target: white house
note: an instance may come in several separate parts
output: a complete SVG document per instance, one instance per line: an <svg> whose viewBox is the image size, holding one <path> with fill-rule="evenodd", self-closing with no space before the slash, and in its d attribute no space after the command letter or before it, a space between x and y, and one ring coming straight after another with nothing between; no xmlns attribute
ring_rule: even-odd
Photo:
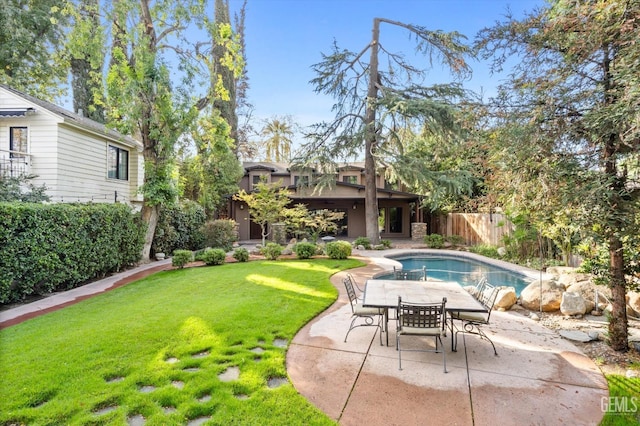
<svg viewBox="0 0 640 426"><path fill-rule="evenodd" d="M0 176L37 175L31 182L38 186L45 184L52 202L125 202L135 205L143 202L138 190L144 179L142 144L129 136L125 136L99 123L52 104L0 84Z"/></svg>

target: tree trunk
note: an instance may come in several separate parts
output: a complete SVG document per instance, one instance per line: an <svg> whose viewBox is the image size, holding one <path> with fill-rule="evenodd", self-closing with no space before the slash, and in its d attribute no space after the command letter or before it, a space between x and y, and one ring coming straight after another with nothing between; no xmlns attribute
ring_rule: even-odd
<svg viewBox="0 0 640 426"><path fill-rule="evenodd" d="M378 218L379 214L378 210L376 176L376 164L374 155L377 148L376 115L376 109L378 73L378 53L379 29L380 19L374 18L373 35L371 45L370 73L367 97L365 124L365 218L366 236L374 246L379 243L379 239Z"/></svg>
<svg viewBox="0 0 640 426"><path fill-rule="evenodd" d="M157 205L151 206L144 204L142 208L141 213L142 220L147 226L143 248L141 256L143 261L148 262L150 261L150 255L151 247L155 233L159 217L159 208Z"/></svg>
<svg viewBox="0 0 640 426"><path fill-rule="evenodd" d="M624 264L622 243L618 237L612 236L609 241L610 263L610 273L611 279L610 286L612 293L612 313L609 322L609 339L611 347L617 351L624 351L628 350L628 332L627 334L628 322L626 308L626 283L624 273Z"/></svg>

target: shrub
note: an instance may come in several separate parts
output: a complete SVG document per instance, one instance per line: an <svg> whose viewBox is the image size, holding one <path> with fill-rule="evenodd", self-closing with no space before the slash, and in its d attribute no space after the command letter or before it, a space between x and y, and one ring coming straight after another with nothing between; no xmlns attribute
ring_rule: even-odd
<svg viewBox="0 0 640 426"><path fill-rule="evenodd" d="M188 250L178 249L173 252L172 261L172 265L183 269L185 265L193 260L194 256L192 251Z"/></svg>
<svg viewBox="0 0 640 426"><path fill-rule="evenodd" d="M266 244L266 246L261 249L262 256L263 254L267 260L275 260L282 254L283 248L283 247L276 243L271 242Z"/></svg>
<svg viewBox="0 0 640 426"><path fill-rule="evenodd" d="M362 246L367 250L371 249L371 243L369 238L367 237L359 237L354 240L353 245L355 247Z"/></svg>
<svg viewBox="0 0 640 426"><path fill-rule="evenodd" d="M478 245L470 246L469 250L474 253L488 257L493 258L500 258L497 247L492 246L483 244Z"/></svg>
<svg viewBox="0 0 640 426"><path fill-rule="evenodd" d="M177 249L182 249L197 250L205 247L204 241L205 237L202 231L203 224L205 223L206 217L204 208L195 202L187 200L175 206L165 207L161 208L155 235L152 245L152 253L171 253Z"/></svg>
<svg viewBox="0 0 640 426"><path fill-rule="evenodd" d="M463 237L459 235L450 235L445 239L453 245L456 246L464 245L465 243L465 241Z"/></svg>
<svg viewBox="0 0 640 426"><path fill-rule="evenodd" d="M298 259L308 259L312 257L316 252L316 245L312 243L306 242L301 242L294 245L292 250L296 255Z"/></svg>
<svg viewBox="0 0 640 426"><path fill-rule="evenodd" d="M231 250L235 241L237 241L237 223L233 220L226 220L220 219L206 222L203 229L205 244L206 246L214 248L220 248L227 252Z"/></svg>
<svg viewBox="0 0 640 426"><path fill-rule="evenodd" d="M335 242L330 242L325 245L325 251L328 257L332 259L347 259L352 253L352 245L345 241L333 241Z"/></svg>
<svg viewBox="0 0 640 426"><path fill-rule="evenodd" d="M209 248L204 251L202 256L202 260L208 265L221 265L225 263L226 256L226 252L222 249L218 248Z"/></svg>
<svg viewBox="0 0 640 426"><path fill-rule="evenodd" d="M425 236L424 239L425 244L430 248L434 248L438 249L443 247L444 245L444 238L442 235L438 234L431 234Z"/></svg>
<svg viewBox="0 0 640 426"><path fill-rule="evenodd" d="M233 258L235 259L239 262L247 262L249 259L249 253L247 249L243 248L236 248L233 253Z"/></svg>
<svg viewBox="0 0 640 426"><path fill-rule="evenodd" d="M92 279L104 277L107 273L116 272L139 261L143 243L145 228L140 219L140 215L124 204L45 204L12 202L0 204L0 304L22 301L27 296L74 288Z"/></svg>
<svg viewBox="0 0 640 426"><path fill-rule="evenodd" d="M384 239L380 241L380 245L384 248L387 249L391 248L392 244L393 243L389 240Z"/></svg>

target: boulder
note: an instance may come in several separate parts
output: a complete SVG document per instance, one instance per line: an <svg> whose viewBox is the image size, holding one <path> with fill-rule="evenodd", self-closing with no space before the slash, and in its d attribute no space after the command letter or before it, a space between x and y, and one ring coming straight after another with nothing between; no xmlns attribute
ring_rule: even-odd
<svg viewBox="0 0 640 426"><path fill-rule="evenodd" d="M563 284L566 288L571 286L577 283L590 282L591 275L584 273L565 273L557 276L558 283Z"/></svg>
<svg viewBox="0 0 640 426"><path fill-rule="evenodd" d="M560 306L560 310L563 315L573 316L576 315L584 315L587 311L587 307L584 299L579 293L566 291L568 292L563 292Z"/></svg>
<svg viewBox="0 0 640 426"><path fill-rule="evenodd" d="M504 286L499 289L494 306L496 308L500 310L509 310L517 301L516 292L514 287L508 287Z"/></svg>
<svg viewBox="0 0 640 426"><path fill-rule="evenodd" d="M546 272L549 274L555 275L559 276L565 274L570 274L575 272L577 268L562 266L551 266L547 268Z"/></svg>
<svg viewBox="0 0 640 426"><path fill-rule="evenodd" d="M630 307L638 314L640 315L640 293L631 291L627 293L628 302L627 302Z"/></svg>
<svg viewBox="0 0 640 426"><path fill-rule="evenodd" d="M542 304L542 311L547 312L559 311L564 288L565 287L552 280L535 280L524 289L523 289L520 296L522 306L530 310L539 310ZM540 299L542 292L542 303Z"/></svg>
<svg viewBox="0 0 640 426"><path fill-rule="evenodd" d="M568 287L567 287L566 291L580 294L584 300L588 301L595 302L596 289L598 291L600 302L604 301L603 295L610 298L610 290L605 287L596 285L588 281L581 281L579 282L575 282Z"/></svg>

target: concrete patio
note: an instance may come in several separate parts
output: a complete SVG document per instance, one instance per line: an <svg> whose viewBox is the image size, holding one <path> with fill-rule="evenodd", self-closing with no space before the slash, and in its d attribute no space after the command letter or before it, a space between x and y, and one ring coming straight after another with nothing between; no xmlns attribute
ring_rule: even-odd
<svg viewBox="0 0 640 426"><path fill-rule="evenodd" d="M390 321L389 346L380 346L376 327L362 327L351 331L347 344L343 341L350 322L351 312L342 282L345 272L332 277L332 282L340 292L339 301L304 327L294 338L287 353L287 368L291 381L298 391L321 410L342 425L420 425L425 424L466 425L554 425L558 424L597 425L603 417L601 406L602 398L608 397L607 381L595 364L571 343L523 315L507 312L493 312L490 327L485 329L496 345L499 356L495 356L490 344L473 335L459 335L458 352L451 352L450 336L445 340L448 373L444 374L441 353L403 352L403 369L399 370L395 341L394 322ZM371 276L385 269L378 264L372 263L367 267L351 271L361 285ZM406 339L407 344L434 345L431 339Z"/></svg>
<svg viewBox="0 0 640 426"><path fill-rule="evenodd" d="M291 381L300 394L341 425L422 425L429 424L460 425L597 425L603 417L602 398L608 397L607 381L595 364L570 342L521 314L510 312L493 312L490 327L485 329L495 343L499 356L494 355L490 344L474 336L459 335L458 352L451 352L450 337L445 340L448 373L443 373L442 354L403 352L403 370L399 370L395 343L394 322L390 321L389 346L380 346L375 327L362 327L351 331L347 344L343 341L350 322L351 313L342 280L346 271L332 276L332 282L340 293L338 300L329 308L301 329L290 344L287 354L287 369ZM172 268L170 259L142 266L78 288L11 309L0 312L0 329L112 289L160 270ZM376 273L391 269L393 263L379 252L360 253L369 266L350 271L361 285ZM412 338L414 344L433 345L433 338L422 342Z"/></svg>

